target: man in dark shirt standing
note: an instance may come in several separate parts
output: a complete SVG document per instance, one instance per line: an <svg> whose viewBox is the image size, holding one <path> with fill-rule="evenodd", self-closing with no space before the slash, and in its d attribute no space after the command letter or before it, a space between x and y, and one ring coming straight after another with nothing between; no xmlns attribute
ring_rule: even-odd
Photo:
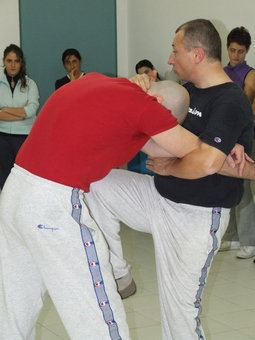
<svg viewBox="0 0 255 340"><path fill-rule="evenodd" d="M162 339L193 340L204 339L204 333L200 326L201 298L212 260L220 245L221 239L228 225L230 208L240 201L243 191L242 179L224 176L228 174L221 170L222 165L236 143L243 145L247 153L251 152L253 118L250 104L248 98L238 86L231 81L224 71L221 64L221 41L217 31L209 20L197 19L186 23L178 28L172 45L173 50L168 61L180 80L188 81L186 86L190 95L190 108L183 126L198 136L200 141L199 148L180 159L153 159L149 161L149 168L162 175L156 175L154 181L151 177L120 170L114 170L103 180L92 184L90 193L85 197L93 216L105 234L111 251L111 259L115 272L128 270L122 255L120 242L118 238L119 220L137 230L152 233L154 241L160 301L162 317Z"/></svg>

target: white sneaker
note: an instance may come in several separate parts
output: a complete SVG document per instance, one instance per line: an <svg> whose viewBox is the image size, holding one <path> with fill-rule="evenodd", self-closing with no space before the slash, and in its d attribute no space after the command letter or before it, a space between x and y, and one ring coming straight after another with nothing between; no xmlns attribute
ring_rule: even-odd
<svg viewBox="0 0 255 340"><path fill-rule="evenodd" d="M255 246L241 246L239 251L237 252L236 256L237 258L246 259L250 258L255 256Z"/></svg>
<svg viewBox="0 0 255 340"><path fill-rule="evenodd" d="M240 242L238 241L223 241L221 244L219 251L236 250L240 248Z"/></svg>

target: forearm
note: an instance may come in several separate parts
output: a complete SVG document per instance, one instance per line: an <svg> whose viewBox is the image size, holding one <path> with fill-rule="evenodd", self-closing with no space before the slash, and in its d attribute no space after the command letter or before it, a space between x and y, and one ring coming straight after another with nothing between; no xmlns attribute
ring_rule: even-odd
<svg viewBox="0 0 255 340"><path fill-rule="evenodd" d="M247 161L245 163L242 175L240 176L238 173L238 167L232 168L228 165L226 161L225 161L222 167L218 173L226 176L240 178L252 180L255 180L255 163L251 163Z"/></svg>
<svg viewBox="0 0 255 340"><path fill-rule="evenodd" d="M216 170L218 165L216 165L210 169L206 166L204 166L202 161L199 163L196 159L196 162L192 162L192 158L185 157L182 159L175 159L171 160L171 166L168 167L168 171L165 171L164 175L170 175L181 178L191 179L195 179L200 178L217 173L225 176L246 179L251 180L255 180L255 163L251 163L246 160L242 174L243 175L238 175L238 167L233 168L228 165L226 161L224 162L222 166L218 171Z"/></svg>
<svg viewBox="0 0 255 340"><path fill-rule="evenodd" d="M26 118L26 112L24 108L25 107L4 107L1 109L1 113L3 113L3 117L7 118L7 113L9 116L9 120L21 120ZM7 120L6 118L5 120Z"/></svg>
<svg viewBox="0 0 255 340"><path fill-rule="evenodd" d="M150 138L146 144L145 144L141 150L142 151L148 155L148 156L153 157L175 157L175 156L169 153L165 150L162 148L156 143L151 139Z"/></svg>
<svg viewBox="0 0 255 340"><path fill-rule="evenodd" d="M206 144L202 143L198 149L190 153L184 157L176 159L172 158L154 158L148 160L147 164L147 168L161 175L171 175L179 178L188 179L196 179L200 178L217 173L221 169L226 157L224 153L215 148L210 147Z"/></svg>
<svg viewBox="0 0 255 340"><path fill-rule="evenodd" d="M16 121L21 120L24 118L20 118L19 116L17 116L5 111L2 110L4 109L0 110L0 121Z"/></svg>
<svg viewBox="0 0 255 340"><path fill-rule="evenodd" d="M176 159L171 159L171 165L166 169L164 174L162 175L170 175L178 178L189 179L191 179L189 180L201 178L209 175L208 171L206 171L206 169L203 165L203 164L197 161L193 162L192 158L188 157L185 157L181 159L174 158Z"/></svg>

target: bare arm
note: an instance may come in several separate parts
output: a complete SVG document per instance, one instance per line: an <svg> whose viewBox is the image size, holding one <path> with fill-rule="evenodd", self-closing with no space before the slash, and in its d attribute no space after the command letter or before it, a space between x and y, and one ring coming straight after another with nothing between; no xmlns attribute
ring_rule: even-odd
<svg viewBox="0 0 255 340"><path fill-rule="evenodd" d="M218 173L226 176L239 178L251 180L255 180L255 163L252 163L246 160L244 164L242 175L240 175L237 168L233 168L228 165L225 161L222 167Z"/></svg>
<svg viewBox="0 0 255 340"><path fill-rule="evenodd" d="M244 179L255 180L255 164L250 162L246 160L244 164L243 172L242 175L240 175L237 167L233 168L228 165L227 161L224 162L222 168L216 173L230 177L240 178ZM149 159L147 162L147 168L159 174L164 176L171 175L172 173L170 169L173 164L174 164L175 160L175 159L167 157L160 157L162 158ZM195 176L190 176L189 179L196 179ZM179 177L181 176L177 176L175 177Z"/></svg>
<svg viewBox="0 0 255 340"><path fill-rule="evenodd" d="M249 98L252 104L255 98L255 70L251 70L247 75L245 79L244 87L244 91L247 95Z"/></svg>
<svg viewBox="0 0 255 340"><path fill-rule="evenodd" d="M22 120L26 118L26 113L23 107L17 108L5 107L0 110L0 120L5 121L13 121Z"/></svg>
<svg viewBox="0 0 255 340"><path fill-rule="evenodd" d="M162 148L170 154L180 158L183 157L192 151L199 147L200 143L199 138L189 131L178 124L177 126L158 134L151 137L152 140Z"/></svg>
<svg viewBox="0 0 255 340"><path fill-rule="evenodd" d="M164 175L171 175L180 178L191 179L195 179L207 176L216 173L221 169L226 158L226 155L221 151L204 143L200 142L199 147L182 158L180 159L152 159L148 160L147 167L157 173Z"/></svg>
<svg viewBox="0 0 255 340"><path fill-rule="evenodd" d="M153 72L152 70L152 74L151 78L146 74L145 73L141 74L137 74L129 79L132 83L134 83L143 89L144 92L147 92L149 89L151 85L150 83L151 81L155 81L157 76L157 72L155 69Z"/></svg>
<svg viewBox="0 0 255 340"><path fill-rule="evenodd" d="M146 144L145 144L141 150L142 151L148 155L148 156L153 157L175 157L175 156L171 154L162 148L151 139L150 138Z"/></svg>
<svg viewBox="0 0 255 340"><path fill-rule="evenodd" d="M255 163L247 156L245 156L244 164L241 175L237 162L236 166L230 165L225 154L219 150L206 144L201 142L200 147L183 158L182 159L166 158L161 158L149 159L147 162L147 168L161 175L172 175L176 177L190 179L195 179L216 173L227 176L246 179L255 180Z"/></svg>

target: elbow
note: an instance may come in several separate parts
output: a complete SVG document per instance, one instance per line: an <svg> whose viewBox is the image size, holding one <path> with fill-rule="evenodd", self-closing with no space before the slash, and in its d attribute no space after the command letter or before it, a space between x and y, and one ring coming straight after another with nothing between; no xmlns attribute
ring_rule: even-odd
<svg viewBox="0 0 255 340"><path fill-rule="evenodd" d="M39 106L39 102L38 101L36 102L31 102L25 107L24 108L24 116L23 120L24 119L32 117L36 117L36 115L38 111Z"/></svg>
<svg viewBox="0 0 255 340"><path fill-rule="evenodd" d="M209 176L214 174L218 172L218 169L217 169L213 167L207 167L209 168L205 169L205 172L206 176Z"/></svg>
<svg viewBox="0 0 255 340"><path fill-rule="evenodd" d="M208 162L203 166L203 170L205 174L205 176L215 175L214 174L218 172L219 172L219 171L222 167L223 164L219 164L218 162Z"/></svg>

